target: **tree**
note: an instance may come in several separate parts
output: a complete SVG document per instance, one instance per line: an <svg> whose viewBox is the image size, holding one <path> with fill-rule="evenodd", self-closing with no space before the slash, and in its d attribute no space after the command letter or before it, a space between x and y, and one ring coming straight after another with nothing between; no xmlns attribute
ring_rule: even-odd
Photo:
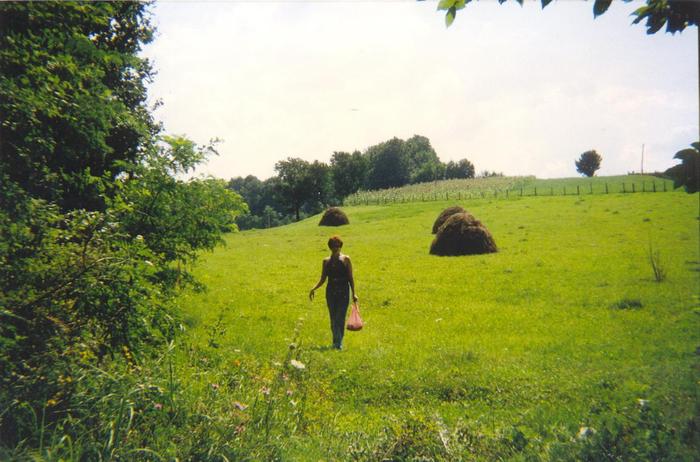
<svg viewBox="0 0 700 462"><path fill-rule="evenodd" d="M183 137L160 137L145 103L145 81L151 76L148 63L137 56L141 46L153 37L143 3L0 2L0 263L0 402L6 404L0 417L0 449L35 442L36 426L30 416L41 415L42 431L49 431L58 418L73 422L59 428L73 439L81 438L73 417L88 414L92 425L102 419L82 396L93 393L93 379L121 359L133 366L154 352L151 347L172 339L177 325L172 297L184 283L195 282L183 267L196 259L199 250L213 248L221 239L222 232L234 229L233 219L246 208L239 196L226 188L222 181L209 178L184 181L181 177L214 151L213 146L201 147Z"/></svg>
<svg viewBox="0 0 700 462"><path fill-rule="evenodd" d="M97 210L105 208L101 196L124 169L123 161L135 162L158 129L147 108L145 82L153 76L148 61L138 56L142 46L153 39L153 31L146 13L147 4L137 2L1 2L0 7L0 89L0 170L34 197L57 203L64 210L83 208Z"/></svg>
<svg viewBox="0 0 700 462"><path fill-rule="evenodd" d="M308 166L309 184L309 196L305 206L306 211L311 214L317 213L327 207L330 203L335 201L334 197L334 193L330 167L326 164L316 160Z"/></svg>
<svg viewBox="0 0 700 462"><path fill-rule="evenodd" d="M595 171L599 169L602 158L595 150L585 151L580 157L579 160L575 161L576 168L578 172L588 177L592 177L594 175Z"/></svg>
<svg viewBox="0 0 700 462"><path fill-rule="evenodd" d="M362 155L358 150L351 154L346 152L334 152L330 161L330 171L334 189L339 199L343 198L358 191L367 182L368 164L367 157Z"/></svg>
<svg viewBox="0 0 700 462"><path fill-rule="evenodd" d="M367 185L367 189L379 189L403 186L409 183L410 177L409 164L408 159L404 150L403 141L397 138L393 139L375 146L368 148L367 153L369 160L370 168Z"/></svg>
<svg viewBox="0 0 700 462"><path fill-rule="evenodd" d="M445 175L446 168L445 164L439 162L428 162L421 165L418 170L413 173L411 183L417 183L435 181L443 179Z"/></svg>
<svg viewBox="0 0 700 462"><path fill-rule="evenodd" d="M300 212L303 206L313 195L314 184L310 172L310 163L302 159L289 157L285 160L279 161L275 164L275 170L279 178L279 182L277 186L280 202L293 213L297 222L300 218Z"/></svg>
<svg viewBox="0 0 700 462"><path fill-rule="evenodd" d="M403 147L408 164L409 176L409 182L414 183L428 181L432 181L441 177L442 170L444 169L439 159L428 138L420 135L415 135L403 143Z"/></svg>
<svg viewBox="0 0 700 462"><path fill-rule="evenodd" d="M464 178L474 178L475 174L475 167L468 159L462 159L457 162L450 161L447 165L445 171L445 179Z"/></svg>
<svg viewBox="0 0 700 462"><path fill-rule="evenodd" d="M646 5L639 8L633 13L636 17L633 23L638 24L646 19L647 34L654 34L666 24L666 32L674 33L682 31L689 26L697 26L700 21L700 2L685 0L646 0ZM439 0L438 10L446 11L445 20L448 27L452 24L456 16L457 11L462 9L473 0ZM611 4L613 0L595 0L593 7L594 17L604 14ZM550 4L553 0L541 0L542 9ZM522 6L524 0L515 0ZM497 0L502 4L507 0ZM623 0L627 2L632 0Z"/></svg>
<svg viewBox="0 0 700 462"><path fill-rule="evenodd" d="M665 173L674 180L674 188L685 187L686 192L693 193L700 191L700 142L695 142L691 144L691 148L688 148L678 151L673 158L681 160L681 163L668 169Z"/></svg>

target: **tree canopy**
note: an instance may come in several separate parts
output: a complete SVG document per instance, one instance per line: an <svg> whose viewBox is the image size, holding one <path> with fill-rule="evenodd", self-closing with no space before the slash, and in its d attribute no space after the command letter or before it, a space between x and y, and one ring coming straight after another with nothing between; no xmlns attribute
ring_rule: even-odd
<svg viewBox="0 0 700 462"><path fill-rule="evenodd" d="M694 193L700 191L700 141L692 143L691 147L678 151L673 158L681 160L681 163L670 168L664 173L672 178L674 182L674 187L684 187L688 193Z"/></svg>
<svg viewBox="0 0 700 462"><path fill-rule="evenodd" d="M581 154L578 160L575 161L575 165L578 172L588 177L592 177L599 168L602 160L602 157L594 150L590 150Z"/></svg>
<svg viewBox="0 0 700 462"><path fill-rule="evenodd" d="M42 431L68 415L92 412L76 396L91 392L90 380L99 368L121 361L134 365L155 351L150 347L171 340L178 324L173 297L182 286L198 285L187 269L202 249L210 249L222 241L221 233L235 229L235 217L247 209L239 195L227 189L223 181L210 178L183 180L181 176L215 152L214 145L200 146L182 136L162 136L147 107L145 85L152 75L149 63L138 56L142 46L154 37L145 2L0 2L0 227L0 401L6 405L0 417L0 449L31 440L37 427L27 415L42 415ZM67 385L66 377L81 376L81 382Z"/></svg>
<svg viewBox="0 0 700 462"><path fill-rule="evenodd" d="M149 61L138 56L142 46L153 39L153 31L145 11L147 4L138 2L3 2L0 6L0 111L3 121L0 127L0 169L31 195L57 203L65 210L78 208L101 209L105 205L100 195L124 169L124 162L135 162L158 129L147 108L145 84L153 75Z"/></svg>
<svg viewBox="0 0 700 462"><path fill-rule="evenodd" d="M666 26L666 32L674 33L683 31L688 26L697 26L700 21L700 2L689 0L646 0L645 5L632 12L635 17L633 23L638 24L646 20L645 26L648 34L654 34ZM438 10L445 11L445 21L448 28L454 21L457 13L473 0L440 0L438 4ZM604 14L612 4L612 0L595 0L593 4L593 11L594 17ZM550 4L553 0L540 0L543 9ZM515 0L518 4L523 5L524 0ZM497 0L502 4L508 0ZM622 0L628 2L633 0Z"/></svg>

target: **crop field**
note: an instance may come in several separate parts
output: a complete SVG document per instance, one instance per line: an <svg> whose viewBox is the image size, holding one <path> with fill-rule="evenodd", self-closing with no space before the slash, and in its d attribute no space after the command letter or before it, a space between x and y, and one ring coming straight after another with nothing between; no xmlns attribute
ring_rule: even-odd
<svg viewBox="0 0 700 462"><path fill-rule="evenodd" d="M230 234L225 247L203 255L195 273L209 289L180 298L185 335L175 349L175 371L186 384L179 399L197 401L199 396L216 394L209 413L217 426L235 425L237 436L253 431L269 450L263 458L297 460L697 460L700 443L700 342L698 196L680 192L625 194L624 193L457 199L343 207L351 224L337 228L318 227L319 215L284 227ZM322 289L312 303L307 294L319 277L328 237L338 233L346 243L342 251L352 258L365 329L346 333L344 351L332 351L328 316ZM459 203L491 230L500 252L482 256L438 257L429 255L432 223L443 208Z"/></svg>
<svg viewBox="0 0 700 462"><path fill-rule="evenodd" d="M362 205L450 200L468 200L480 198L503 198L533 196L577 195L648 192L665 192L673 190L672 180L646 175L625 175L620 176L583 178L539 179L533 176L519 177L494 177L467 179L456 179L422 183L375 191L360 191L346 198L345 205Z"/></svg>

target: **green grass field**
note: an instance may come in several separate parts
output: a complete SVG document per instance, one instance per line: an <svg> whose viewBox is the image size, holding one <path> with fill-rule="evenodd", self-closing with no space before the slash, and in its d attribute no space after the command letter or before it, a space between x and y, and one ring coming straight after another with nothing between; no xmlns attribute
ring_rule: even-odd
<svg viewBox="0 0 700 462"><path fill-rule="evenodd" d="M671 192L467 200L459 203L488 226L500 252L484 256L438 257L429 255L432 223L443 208L456 204L455 200L344 208L352 224L338 228L318 227L319 216L279 228L228 235L226 247L204 255L195 272L209 290L183 296L180 301L187 329L177 368L197 395L215 387L222 410L230 408L244 429L248 414L267 412L266 436L276 441L276 457L285 460L554 460L597 459L608 451L611 460L644 460L649 457L694 460L698 448L700 355L698 195ZM319 277L328 237L337 233L346 241L343 251L352 257L365 327L360 333L347 332L344 351L329 350L330 328L322 289L313 303L306 296ZM649 259L650 246L659 257L666 279L657 283ZM292 356L307 366L302 371L287 367Z"/></svg>

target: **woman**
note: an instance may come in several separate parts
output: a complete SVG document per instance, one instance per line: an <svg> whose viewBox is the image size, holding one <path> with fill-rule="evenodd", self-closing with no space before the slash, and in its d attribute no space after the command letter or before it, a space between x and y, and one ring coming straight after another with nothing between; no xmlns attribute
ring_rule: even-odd
<svg viewBox="0 0 700 462"><path fill-rule="evenodd" d="M332 236L328 242L328 246L331 251L331 255L323 260L321 277L317 284L310 290L309 297L312 301L316 289L322 286L328 278L328 283L326 287L326 300L329 311L331 328L333 339L333 347L341 350L345 326L345 319L349 302L349 288L352 292L352 298L354 302L358 301L355 290L351 259L340 252L344 242L337 236Z"/></svg>

